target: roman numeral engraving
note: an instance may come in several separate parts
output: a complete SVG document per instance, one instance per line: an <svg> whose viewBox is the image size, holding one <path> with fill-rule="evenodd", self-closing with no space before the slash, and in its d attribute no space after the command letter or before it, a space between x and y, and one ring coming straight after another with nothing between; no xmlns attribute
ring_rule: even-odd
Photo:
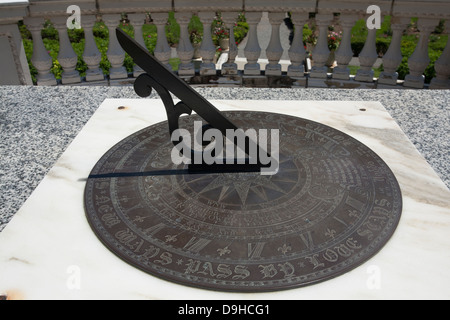
<svg viewBox="0 0 450 320"><path fill-rule="evenodd" d="M144 232L147 236L153 236L167 226L163 223L161 223L159 224L149 228L145 229Z"/></svg>
<svg viewBox="0 0 450 320"><path fill-rule="evenodd" d="M336 146L336 143L333 141L330 141L326 142L323 146L326 150L330 150L331 148Z"/></svg>
<svg viewBox="0 0 450 320"><path fill-rule="evenodd" d="M305 245L308 250L310 250L314 248L314 245L312 236L311 231L307 231L309 232L300 235L300 237L302 241Z"/></svg>
<svg viewBox="0 0 450 320"><path fill-rule="evenodd" d="M346 200L346 204L361 212L362 212L365 204L360 201L349 196L348 196Z"/></svg>
<svg viewBox="0 0 450 320"><path fill-rule="evenodd" d="M260 258L262 252L266 243L267 242L259 242L256 244L248 243L248 258L251 259L255 259Z"/></svg>
<svg viewBox="0 0 450 320"><path fill-rule="evenodd" d="M342 220L339 218L335 216L333 218L337 221L341 223L345 226L347 227L349 225L343 220Z"/></svg>
<svg viewBox="0 0 450 320"><path fill-rule="evenodd" d="M208 245L212 240L204 239L203 238L197 239L196 237L192 237L189 241L183 248L184 249L189 251L193 253L198 253Z"/></svg>
<svg viewBox="0 0 450 320"><path fill-rule="evenodd" d="M140 203L138 203L138 204L126 210L124 213L128 215L131 212L138 209L142 209L145 207Z"/></svg>

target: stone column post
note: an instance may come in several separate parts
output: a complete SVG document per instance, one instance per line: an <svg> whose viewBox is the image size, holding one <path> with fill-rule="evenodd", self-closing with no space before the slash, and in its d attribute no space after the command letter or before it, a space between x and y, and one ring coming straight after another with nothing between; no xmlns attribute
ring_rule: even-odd
<svg viewBox="0 0 450 320"><path fill-rule="evenodd" d="M57 84L55 77L50 71L52 67L53 63L52 59L48 53L44 45L41 34L44 24L44 18L35 18L27 17L24 19L24 23L30 31L32 35L33 39L33 55L31 59L33 66L37 69L38 73L37 78L37 86L52 86Z"/></svg>
<svg viewBox="0 0 450 320"><path fill-rule="evenodd" d="M200 75L206 76L207 75L216 75L216 67L214 63L214 59L216 51L216 48L213 43L212 38L211 29L211 25L214 20L215 14L214 12L199 12L198 16L203 25L203 36L202 43L200 48L199 53L202 57L203 61L200 68Z"/></svg>
<svg viewBox="0 0 450 320"><path fill-rule="evenodd" d="M393 17L391 24L391 29L393 30L393 34L390 46L383 58L383 62L384 70L380 75L378 82L380 84L393 85L397 85L398 75L396 71L400 65L402 61L401 42L404 30L405 30L410 19L400 18Z"/></svg>
<svg viewBox="0 0 450 320"><path fill-rule="evenodd" d="M329 58L330 52L328 45L328 28L332 21L334 17L330 14L317 14L315 19L317 25L319 29L319 35L316 46L313 51L312 57L314 64L310 73L310 77L315 78L319 78L326 79L327 77L328 68L325 64Z"/></svg>
<svg viewBox="0 0 450 320"><path fill-rule="evenodd" d="M307 13L292 13L292 21L294 25L296 30L294 36L291 47L289 50L289 56L292 64L288 68L288 76L293 77L304 77L305 69L303 63L306 57L306 51L304 47L303 40L303 29L309 18Z"/></svg>
<svg viewBox="0 0 450 320"><path fill-rule="evenodd" d="M143 32L142 28L145 22L146 16L147 15L143 14L137 13L139 14L130 14L129 13L128 18L131 24L134 28L134 37L136 41L137 42L145 48L146 48L146 45L143 36ZM139 66L134 64L133 69L133 77L137 78L141 74L145 73L143 69Z"/></svg>
<svg viewBox="0 0 450 320"><path fill-rule="evenodd" d="M358 15L354 14L342 14L340 17L340 23L343 29L343 34L341 42L339 47L335 55L338 66L333 69L333 79L346 80L350 80L350 71L348 66L354 54L352 50L351 43L351 32L353 27L358 19Z"/></svg>
<svg viewBox="0 0 450 320"><path fill-rule="evenodd" d="M93 33L93 28L97 20L96 15L88 15L83 17L82 24L85 34L85 47L83 55L83 59L89 68L86 72L86 80L87 82L104 80L104 76L103 72L100 68L100 64L102 56L96 44L95 39Z"/></svg>
<svg viewBox="0 0 450 320"><path fill-rule="evenodd" d="M234 28L237 18L239 14L238 12L222 12L222 19L227 27L230 29L230 43L228 55L228 62L222 65L222 75L238 75L238 67L235 61L238 54L238 50L234 34Z"/></svg>
<svg viewBox="0 0 450 320"><path fill-rule="evenodd" d="M108 28L109 30L109 48L107 54L108 59L111 63L110 74L110 79L114 80L117 79L123 79L128 78L127 70L123 65L125 58L125 52L119 43L116 34L116 29L119 24L121 18L121 14L109 14L107 15L103 15L103 20Z"/></svg>
<svg viewBox="0 0 450 320"><path fill-rule="evenodd" d="M438 20L434 19L420 18L418 21L418 28L420 32L420 36L419 41L415 50L411 57L409 58L408 63L410 71L410 74L405 77L404 87L420 89L424 87L425 80L425 76L423 74L425 70L428 66L430 62L429 54L428 53L429 37L432 31L434 30L438 23Z"/></svg>
<svg viewBox="0 0 450 320"><path fill-rule="evenodd" d="M373 82L374 72L372 68L378 58L378 54L376 48L376 34L377 30L375 29L368 30L368 35L364 47L359 56L360 64L361 68L357 72L355 79L356 81L365 82Z"/></svg>
<svg viewBox="0 0 450 320"><path fill-rule="evenodd" d="M283 53L283 49L281 44L280 35L280 26L284 19L286 15L282 12L269 12L269 20L272 27L271 39L268 46L266 50L266 54L270 63L266 66L265 75L281 76L282 72L279 62Z"/></svg>
<svg viewBox="0 0 450 320"><path fill-rule="evenodd" d="M192 61L194 54L194 49L191 43L190 38L188 27L192 14L191 12L178 12L174 14L177 20L180 25L180 39L179 44L177 50L178 56L181 61L178 72L179 76L191 77L195 76L195 67Z"/></svg>
<svg viewBox="0 0 450 320"><path fill-rule="evenodd" d="M247 44L244 50L245 57L247 58L248 63L244 67L244 75L261 75L260 66L257 62L261 54L261 48L259 45L257 34L257 25L261 20L262 16L262 12L247 12L246 15L247 22L249 25L248 39Z"/></svg>
<svg viewBox="0 0 450 320"><path fill-rule="evenodd" d="M59 49L58 60L63 69L62 77L62 84L69 84L80 83L81 79L79 73L76 69L78 57L74 51L72 46L68 35L67 22L67 16L59 16L57 17L53 17L52 21L56 30L58 31L59 37Z"/></svg>
<svg viewBox="0 0 450 320"><path fill-rule="evenodd" d="M168 19L168 13L152 13L151 16L152 19L157 28L157 42L154 53L155 57L163 64L172 71L172 68L169 62L171 55L171 49L168 43L166 35L166 26Z"/></svg>
<svg viewBox="0 0 450 320"><path fill-rule="evenodd" d="M450 74L450 20L446 20L446 25L445 34L449 35L447 44L441 56L435 63L436 77L432 79L430 86L431 89L450 89L450 78L449 80Z"/></svg>

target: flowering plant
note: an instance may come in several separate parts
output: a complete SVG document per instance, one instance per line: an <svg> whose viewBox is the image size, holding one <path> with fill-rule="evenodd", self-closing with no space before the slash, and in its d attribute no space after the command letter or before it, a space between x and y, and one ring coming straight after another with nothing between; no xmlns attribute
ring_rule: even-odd
<svg viewBox="0 0 450 320"><path fill-rule="evenodd" d="M333 31L329 33L328 38L328 46L331 51L335 50L338 48L341 41L342 36L342 32L336 33L338 32Z"/></svg>
<svg viewBox="0 0 450 320"><path fill-rule="evenodd" d="M213 23L213 37L218 40L223 39L229 39L230 35L229 29L227 28L226 28L225 24L222 19L220 14L218 14L215 19Z"/></svg>
<svg viewBox="0 0 450 320"><path fill-rule="evenodd" d="M215 35L216 35L218 39L229 39L229 31L225 29L215 30Z"/></svg>

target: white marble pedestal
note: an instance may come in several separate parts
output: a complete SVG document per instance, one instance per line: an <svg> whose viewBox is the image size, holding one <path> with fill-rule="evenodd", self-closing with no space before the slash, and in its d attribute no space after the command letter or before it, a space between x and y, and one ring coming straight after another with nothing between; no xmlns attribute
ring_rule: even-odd
<svg viewBox="0 0 450 320"><path fill-rule="evenodd" d="M106 100L87 124L0 236L0 293L7 294L9 298L28 299L217 299L225 300L244 299L450 299L450 192L379 102L248 101L212 101L220 110L256 110L288 114L320 122L342 131L361 141L381 156L394 172L402 189L404 211L397 231L380 253L360 267L338 278L309 287L273 293L253 294L238 294L214 292L186 287L155 278L132 267L118 258L99 242L89 226L84 214L83 196L86 179L99 158L115 144L129 135L151 124L166 120L165 108L160 100Z"/></svg>

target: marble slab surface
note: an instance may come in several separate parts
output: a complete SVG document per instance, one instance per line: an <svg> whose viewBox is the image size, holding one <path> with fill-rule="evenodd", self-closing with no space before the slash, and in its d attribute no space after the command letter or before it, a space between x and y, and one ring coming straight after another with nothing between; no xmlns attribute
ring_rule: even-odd
<svg viewBox="0 0 450 320"><path fill-rule="evenodd" d="M219 299L227 300L234 299L450 299L450 192L434 171L415 148L381 104L377 102L263 101L211 101L221 110L256 110L287 114L318 121L349 134L368 146L383 158L396 175L403 193L404 211L399 227L393 237L379 254L360 267L338 278L306 288L264 294L238 294L215 292L186 287L155 278L130 266L118 258L102 245L91 230L84 213L83 196L86 179L99 158L114 145L127 136L149 125L166 120L165 110L160 100L111 99L105 101L20 210L0 235L0 292L12 298L37 299Z"/></svg>

